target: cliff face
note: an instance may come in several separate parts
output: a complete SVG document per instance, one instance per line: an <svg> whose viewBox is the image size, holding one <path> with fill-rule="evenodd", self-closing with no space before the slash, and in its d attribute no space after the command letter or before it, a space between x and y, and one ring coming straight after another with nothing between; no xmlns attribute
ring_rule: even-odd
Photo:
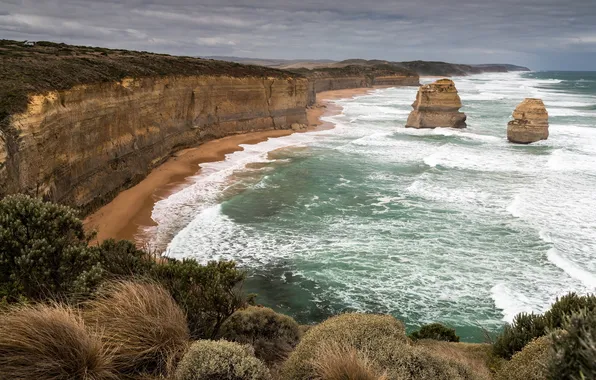
<svg viewBox="0 0 596 380"><path fill-rule="evenodd" d="M518 105L513 113L514 120L508 122L507 135L509 141L515 143L526 144L548 139L549 133L548 113L542 100L533 98L527 98Z"/></svg>
<svg viewBox="0 0 596 380"><path fill-rule="evenodd" d="M351 66L328 68L308 69L295 69L290 71L304 76L308 78L310 83L309 94L309 105L316 103L316 93L327 91L357 88L364 88L376 86L419 86L419 76L414 72L407 69L399 68L389 65L370 65L366 66L358 65L351 65Z"/></svg>
<svg viewBox="0 0 596 380"><path fill-rule="evenodd" d="M124 79L120 81L76 86L67 90L53 91L30 96L26 111L10 115L0 143L0 196L10 193L23 192L44 196L48 199L88 210L110 199L120 190L137 182L176 150L208 140L232 134L257 130L290 128L292 123L307 124L305 108L308 98L308 81L304 78L273 78L209 76L168 76L159 78Z"/></svg>
<svg viewBox="0 0 596 380"><path fill-rule="evenodd" d="M415 101L412 106L415 109L410 113L405 127L418 128L435 128L439 127L462 128L466 128L466 115L458 110L462 107L461 99L458 94L453 81L446 79L441 79L431 84L425 85L420 87Z"/></svg>

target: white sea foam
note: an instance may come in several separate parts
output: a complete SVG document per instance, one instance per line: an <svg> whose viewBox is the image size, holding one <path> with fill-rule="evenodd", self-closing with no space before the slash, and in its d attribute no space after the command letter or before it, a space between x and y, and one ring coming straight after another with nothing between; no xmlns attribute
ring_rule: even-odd
<svg viewBox="0 0 596 380"><path fill-rule="evenodd" d="M541 88L557 81L525 79L518 74L496 74L455 78L471 127L465 130L442 129L420 130L403 128L417 88L397 88L377 90L372 95L339 102L345 107L341 115L324 118L336 125L336 129L289 136L246 147L246 151L230 154L223 163L206 164L189 186L157 204L154 214L162 241L170 242L167 252L174 257L193 256L203 261L216 258L235 259L244 267L263 272L276 265L292 275L292 281L281 281L290 295L309 292L308 302L295 307L320 308L312 314L349 309L393 313L406 321L429 322L438 320L458 326L481 324L496 329L519 312L543 312L556 297L569 291L594 292L596 267L596 198L592 195L596 184L596 131L593 111L573 108L594 100ZM511 112L524 97L543 97L547 106L571 114L565 117L552 116L550 140L527 146L509 145L504 136ZM269 151L294 146L307 147L289 154ZM264 195L262 214L251 193ZM240 197L233 196L244 189L250 189Z"/></svg>
<svg viewBox="0 0 596 380"><path fill-rule="evenodd" d="M596 290L596 274L590 272L582 268L578 265L567 259L560 254L555 248L552 248L548 251L547 256L549 261L561 269L572 278L577 280L581 282L585 287L591 291Z"/></svg>
<svg viewBox="0 0 596 380"><path fill-rule="evenodd" d="M509 323L511 323L516 315L520 313L530 313L535 311L531 301L528 297L521 293L513 290L505 284L501 283L491 287L491 295L497 309L501 309L503 314L503 320Z"/></svg>

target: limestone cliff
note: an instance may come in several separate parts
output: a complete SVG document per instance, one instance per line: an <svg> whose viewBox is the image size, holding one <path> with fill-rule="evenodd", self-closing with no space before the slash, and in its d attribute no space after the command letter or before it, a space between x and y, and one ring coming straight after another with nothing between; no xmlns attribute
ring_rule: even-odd
<svg viewBox="0 0 596 380"><path fill-rule="evenodd" d="M549 135L548 113L542 100L533 98L527 98L518 105L513 113L514 120L508 122L507 134L508 140L514 143L527 144L538 141L547 139Z"/></svg>
<svg viewBox="0 0 596 380"><path fill-rule="evenodd" d="M419 87L416 99L412 106L414 110L410 113L405 127L416 128L435 128L439 127L462 128L466 128L466 115L462 112L458 112L462 104L453 81L448 79L440 79L433 83Z"/></svg>
<svg viewBox="0 0 596 380"><path fill-rule="evenodd" d="M372 65L366 66L355 65L335 68L321 68L312 70L308 69L295 69L291 71L304 76L308 78L310 82L309 101L310 106L316 102L316 94L320 92L356 88L364 88L376 86L419 86L419 76L415 72L405 69L388 65Z"/></svg>
<svg viewBox="0 0 596 380"><path fill-rule="evenodd" d="M10 98L3 92L0 131L0 197L10 193L23 192L45 197L50 200L71 205L87 211L109 200L122 189L139 181L154 167L162 162L175 151L211 139L242 132L271 129L289 129L294 124L307 124L306 113L308 82L306 78L274 70L221 66L217 63L205 62L213 71L199 67L190 74L185 61L166 57L145 63L138 61L132 69L116 58L102 66L103 55L92 61L98 68L86 68L91 75L100 75L114 65L151 74L147 76L126 77L119 80L77 84L65 89L28 89L25 99L9 103ZM160 70L172 74L160 76L148 69L162 59ZM1 77L2 84L9 83L10 78ZM16 58L16 64L29 65ZM85 60L79 65L79 69L89 62ZM54 65L64 65L64 62L50 62ZM43 67L45 62L35 61Z"/></svg>

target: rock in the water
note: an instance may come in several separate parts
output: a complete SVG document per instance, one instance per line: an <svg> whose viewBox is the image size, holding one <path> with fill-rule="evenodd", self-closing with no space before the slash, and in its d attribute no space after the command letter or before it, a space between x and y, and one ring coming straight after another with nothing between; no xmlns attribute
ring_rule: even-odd
<svg viewBox="0 0 596 380"><path fill-rule="evenodd" d="M439 127L458 128L466 128L466 115L462 112L458 112L462 104L453 81L449 79L441 79L431 84L420 86L416 100L412 106L415 109L410 113L405 127L416 128L435 128Z"/></svg>
<svg viewBox="0 0 596 380"><path fill-rule="evenodd" d="M514 120L508 122L507 137L510 142L523 144L527 144L538 141L547 139L549 135L548 113L542 100L533 98L527 98L518 105L513 113Z"/></svg>

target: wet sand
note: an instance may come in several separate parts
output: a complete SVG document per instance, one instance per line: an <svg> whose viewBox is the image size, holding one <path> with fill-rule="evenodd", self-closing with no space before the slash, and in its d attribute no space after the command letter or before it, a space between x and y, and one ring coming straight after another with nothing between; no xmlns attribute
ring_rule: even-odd
<svg viewBox="0 0 596 380"><path fill-rule="evenodd" d="M122 192L113 200L86 218L84 222L86 230L97 232L96 241L102 241L109 238L134 240L142 227L156 225L150 216L156 202L168 196L189 181L189 177L196 175L200 172L200 163L224 160L226 155L242 149L241 144L256 144L273 137L286 136L296 132L292 130L268 130L235 135L207 142L197 147L187 149L177 152L163 164L152 170L150 174L138 184ZM341 108L329 101L363 95L370 92L370 88L351 89L330 91L317 94L317 104L307 109L308 129L297 133L333 128L333 124L322 122L321 117L341 113ZM136 240L137 245L143 246L144 242Z"/></svg>

